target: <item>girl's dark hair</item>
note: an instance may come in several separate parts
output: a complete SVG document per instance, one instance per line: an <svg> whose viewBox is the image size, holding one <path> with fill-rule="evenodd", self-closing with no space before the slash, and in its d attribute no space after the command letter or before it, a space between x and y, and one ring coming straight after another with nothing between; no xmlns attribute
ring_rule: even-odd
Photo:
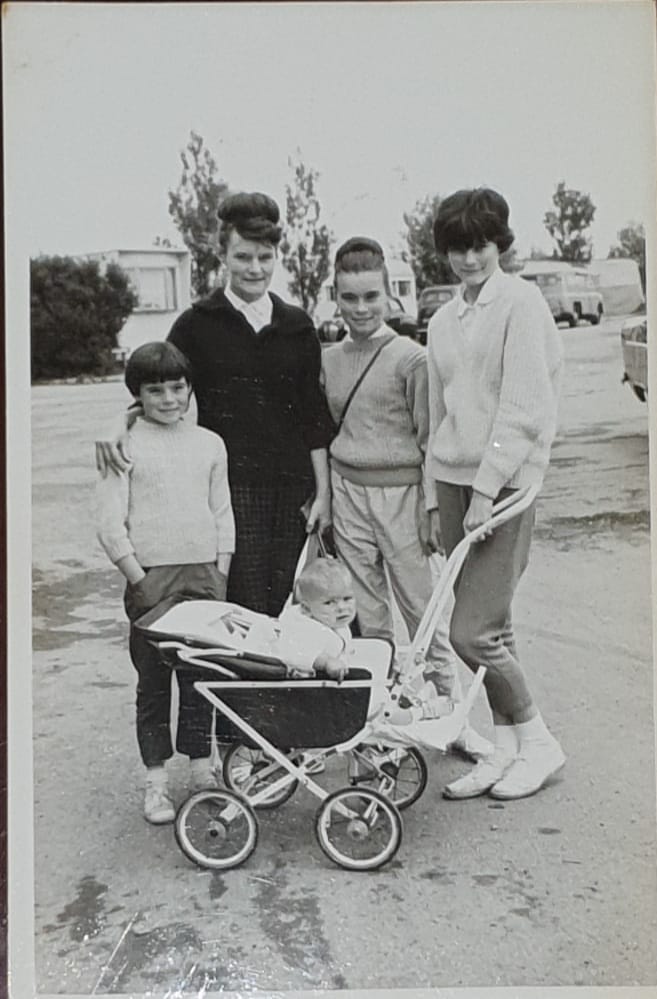
<svg viewBox="0 0 657 999"><path fill-rule="evenodd" d="M125 383L133 397L138 397L142 384L177 380L184 378L192 387L191 367L185 355L173 344L167 341L156 341L142 345L131 353L126 364L124 377Z"/></svg>
<svg viewBox="0 0 657 999"><path fill-rule="evenodd" d="M514 234L508 225L509 207L505 199L496 191L486 188L460 190L443 200L440 204L433 223L433 234L436 250L441 256L446 256L450 250L464 252L473 247L480 247L489 242L495 243L501 254L509 249L514 240Z"/></svg>
<svg viewBox="0 0 657 999"><path fill-rule="evenodd" d="M244 239L277 246L282 236L282 229L279 224L280 212L276 202L266 194L256 192L250 193L243 193L228 196L221 204L217 212L219 220L219 246L222 253L226 253L231 232L235 231Z"/></svg>
<svg viewBox="0 0 657 999"><path fill-rule="evenodd" d="M383 250L379 243L367 237L352 237L342 244L337 250L334 264L334 282L337 283L338 273L356 273L372 271L380 271L383 275L386 292L390 295L390 285L388 271Z"/></svg>

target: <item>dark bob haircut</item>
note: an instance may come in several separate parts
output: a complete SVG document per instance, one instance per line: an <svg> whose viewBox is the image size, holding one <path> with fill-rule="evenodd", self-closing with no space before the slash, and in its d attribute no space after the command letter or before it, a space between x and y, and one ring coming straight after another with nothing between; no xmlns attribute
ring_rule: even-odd
<svg viewBox="0 0 657 999"><path fill-rule="evenodd" d="M243 192L228 196L220 205L217 213L220 224L219 231L219 244L222 254L226 253L231 232L235 231L244 239L277 246L282 236L282 229L279 224L280 212L277 203L266 194L256 192L250 193Z"/></svg>
<svg viewBox="0 0 657 999"><path fill-rule="evenodd" d="M184 378L192 387L191 368L186 356L173 344L167 341L155 341L142 345L131 353L126 364L124 379L126 385L133 397L138 397L142 384L179 380Z"/></svg>
<svg viewBox="0 0 657 999"><path fill-rule="evenodd" d="M337 278L340 273L355 273L375 271L379 271L383 274L385 290L390 294L389 277L383 250L379 243L367 237L352 237L342 244L336 252L334 267L334 280L337 284Z"/></svg>
<svg viewBox="0 0 657 999"><path fill-rule="evenodd" d="M509 214L509 206L505 199L496 191L486 188L460 190L445 199L441 202L433 223L434 244L438 253L446 257L449 251L464 252L471 248L479 248L490 242L495 243L501 254L509 249L514 241L514 235L508 224Z"/></svg>

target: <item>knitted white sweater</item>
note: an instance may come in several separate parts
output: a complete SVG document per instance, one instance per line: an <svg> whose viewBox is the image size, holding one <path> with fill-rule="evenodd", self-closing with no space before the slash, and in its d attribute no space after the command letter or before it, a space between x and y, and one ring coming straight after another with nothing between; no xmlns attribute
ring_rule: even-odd
<svg viewBox="0 0 657 999"><path fill-rule="evenodd" d="M97 481L98 539L113 563L132 553L143 567L172 564L197 564L215 561L219 553L233 553L235 543L235 530L228 483L226 449L220 436L183 420L170 426L148 422L140 417L129 430L129 452L132 464L128 472L119 475L111 472Z"/></svg>
<svg viewBox="0 0 657 999"><path fill-rule="evenodd" d="M562 339L540 290L524 280L498 270L486 281L471 314L461 294L436 312L428 325L428 344L430 435L427 454L428 478L468 486L493 499L503 487L520 488L542 482L548 463L551 444L556 432L558 395L562 360Z"/></svg>

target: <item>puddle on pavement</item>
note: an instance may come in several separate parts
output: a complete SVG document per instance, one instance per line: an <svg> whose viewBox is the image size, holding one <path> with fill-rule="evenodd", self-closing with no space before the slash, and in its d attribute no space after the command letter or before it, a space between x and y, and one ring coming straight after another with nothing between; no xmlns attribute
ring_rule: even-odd
<svg viewBox="0 0 657 999"><path fill-rule="evenodd" d="M192 986L189 969L198 969L198 961L193 960L202 953L203 943L201 936L189 925L182 923L174 923L155 928L147 933L139 934L123 929L124 937L114 943L110 949L113 958L105 967L95 987L96 992L122 993L134 987L137 976L144 978L151 984L178 987Z"/></svg>
<svg viewBox="0 0 657 999"><path fill-rule="evenodd" d="M333 962L318 900L312 891L294 892L289 890L279 864L270 883L259 883L255 901L257 906L261 930L264 936L274 944L279 955L287 966L301 972L309 987L328 988L334 984L331 969Z"/></svg>
<svg viewBox="0 0 657 999"><path fill-rule="evenodd" d="M81 563L70 560L56 564L68 571L61 574L56 571L46 572L34 567L32 576L33 650L44 651L68 648L76 641L92 636L125 641L126 627L120 608L121 585L112 572L104 570L89 570L75 571ZM116 617L107 615L107 603L118 605Z"/></svg>
<svg viewBox="0 0 657 999"><path fill-rule="evenodd" d="M85 876L78 884L77 894L75 899L66 905L56 917L58 923L68 925L71 939L79 943L97 936L103 928L105 923L104 900L108 889L106 885L97 881L92 876ZM58 927L56 926L46 926L43 931L50 932Z"/></svg>
<svg viewBox="0 0 657 999"><path fill-rule="evenodd" d="M615 544L619 539L634 545L643 543L646 532L650 532L650 516L647 510L620 513L612 512L603 512L588 516L576 517L554 517L544 523L537 523L534 531L536 538L554 543L560 550L568 551L581 544L582 537L586 539L587 547L607 547L612 540Z"/></svg>

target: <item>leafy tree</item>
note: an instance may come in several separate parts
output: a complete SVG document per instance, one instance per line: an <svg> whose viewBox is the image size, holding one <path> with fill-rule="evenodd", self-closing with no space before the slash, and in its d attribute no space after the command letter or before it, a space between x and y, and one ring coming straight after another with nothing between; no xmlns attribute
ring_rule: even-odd
<svg viewBox="0 0 657 999"><path fill-rule="evenodd" d="M180 154L183 170L180 182L176 191L169 191L169 212L191 256L191 284L196 297L207 295L217 282L220 270L220 262L217 252L216 239L218 223L217 210L229 192L228 184L217 176L218 170L215 159L204 145L204 139L192 130L189 143Z"/></svg>
<svg viewBox="0 0 657 999"><path fill-rule="evenodd" d="M644 293L646 289L646 249L645 230L643 224L630 222L617 233L619 244L611 246L607 258L629 258L636 261L639 269L642 286Z"/></svg>
<svg viewBox="0 0 657 999"><path fill-rule="evenodd" d="M558 246L553 258L575 264L590 262L592 254L592 243L587 231L593 220L596 209L589 195L578 190L566 188L565 181L560 181L551 200L556 208L545 213L544 224L548 232Z"/></svg>
<svg viewBox="0 0 657 999"><path fill-rule="evenodd" d="M31 285L31 341L32 379L105 374L112 370L115 362L111 351L117 344L117 335L138 301L127 276L118 265L110 264L103 271L97 261L79 261L70 257L40 256L30 261Z"/></svg>
<svg viewBox="0 0 657 999"><path fill-rule="evenodd" d="M288 285L291 294L298 298L303 308L312 316L317 304L321 288L330 271L330 250L334 235L327 226L319 223L321 208L315 187L320 174L314 168L306 166L298 153L296 161L291 158L287 161L293 172L293 181L286 185L286 229L280 245L282 261L291 278Z"/></svg>
<svg viewBox="0 0 657 999"><path fill-rule="evenodd" d="M410 264L414 273L418 292L431 285L442 284L453 284L459 281L446 260L438 256L434 246L432 226L435 215L439 207L441 199L439 195L428 195L417 201L411 211L403 215L407 231L405 235L408 251L403 256Z"/></svg>

